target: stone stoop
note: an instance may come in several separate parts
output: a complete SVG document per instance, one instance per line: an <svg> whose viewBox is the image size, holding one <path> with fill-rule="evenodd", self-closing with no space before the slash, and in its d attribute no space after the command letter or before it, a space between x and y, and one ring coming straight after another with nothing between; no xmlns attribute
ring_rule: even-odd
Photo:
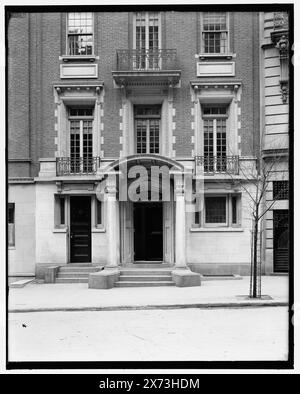
<svg viewBox="0 0 300 394"><path fill-rule="evenodd" d="M75 264L59 267L59 268L56 279L55 278L55 283L88 283L89 279L89 274L92 273L100 271L101 267L96 267L91 265L93 264L85 264L85 266L82 262L82 264Z"/></svg>
<svg viewBox="0 0 300 394"><path fill-rule="evenodd" d="M120 271L119 280L115 283L115 287L143 287L166 286L174 286L175 284L173 280L171 275L172 269L162 268L142 268L144 269L136 268L121 268Z"/></svg>

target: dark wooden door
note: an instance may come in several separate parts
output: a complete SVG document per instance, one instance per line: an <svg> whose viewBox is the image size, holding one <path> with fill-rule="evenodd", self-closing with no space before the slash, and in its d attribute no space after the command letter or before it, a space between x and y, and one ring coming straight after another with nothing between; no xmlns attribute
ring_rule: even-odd
<svg viewBox="0 0 300 394"><path fill-rule="evenodd" d="M162 203L136 203L134 206L134 257L135 261L162 261L163 257L163 216Z"/></svg>
<svg viewBox="0 0 300 394"><path fill-rule="evenodd" d="M71 221L70 230L70 251L71 263L86 262L91 262L91 198L88 196L74 196L70 198L70 223Z"/></svg>
<svg viewBox="0 0 300 394"><path fill-rule="evenodd" d="M274 210L273 213L274 242L274 249L273 247L274 255L274 272L283 273L288 271L288 265L289 261L288 257L289 249L289 239L288 216L288 210Z"/></svg>

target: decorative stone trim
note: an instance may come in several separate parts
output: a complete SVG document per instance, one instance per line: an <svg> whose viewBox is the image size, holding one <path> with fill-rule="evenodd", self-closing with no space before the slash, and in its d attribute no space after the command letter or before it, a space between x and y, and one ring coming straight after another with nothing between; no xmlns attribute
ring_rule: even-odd
<svg viewBox="0 0 300 394"><path fill-rule="evenodd" d="M95 102L95 115L94 119L95 123L95 141L96 151L93 152L94 156L100 156L102 140L101 137L101 133L104 129L104 125L102 121L104 113L103 107L104 97L104 82L100 82L96 84L54 84L53 86L55 107L54 110L54 120L55 118L54 126L55 134L54 138L55 150L55 157L67 156L66 147L62 148L63 143L62 138L62 124L66 115L65 112L64 102L73 101L80 101L84 102L86 100Z"/></svg>
<svg viewBox="0 0 300 394"><path fill-rule="evenodd" d="M271 35L271 39L276 48L279 50L280 66L280 70L281 74L280 79L280 85L282 98L282 102L285 104L287 102L289 91L289 78L288 74L289 70L288 71L289 65L289 31L284 29L279 31L275 30Z"/></svg>

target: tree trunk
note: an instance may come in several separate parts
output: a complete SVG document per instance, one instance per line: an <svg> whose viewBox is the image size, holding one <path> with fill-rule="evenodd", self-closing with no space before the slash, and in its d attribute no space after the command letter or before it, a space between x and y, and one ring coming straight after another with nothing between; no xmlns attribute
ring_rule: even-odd
<svg viewBox="0 0 300 394"><path fill-rule="evenodd" d="M253 298L257 298L257 277L258 273L257 264L257 250L258 232L259 212L259 205L256 205L254 223L254 232L253 237L254 235L253 244L253 291L252 296Z"/></svg>
<svg viewBox="0 0 300 394"><path fill-rule="evenodd" d="M257 247L258 229L258 223L256 218L255 220L254 226L254 230L253 251L253 291L252 296L253 298L257 298Z"/></svg>

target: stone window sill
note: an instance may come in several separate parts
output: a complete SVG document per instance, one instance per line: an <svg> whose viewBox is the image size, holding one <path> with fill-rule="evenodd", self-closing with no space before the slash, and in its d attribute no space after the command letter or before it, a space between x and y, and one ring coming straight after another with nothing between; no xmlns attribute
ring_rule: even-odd
<svg viewBox="0 0 300 394"><path fill-rule="evenodd" d="M64 56L59 56L59 60L61 60L65 62L74 61L85 61L94 62L94 61L99 59L99 56L91 55L81 55L83 56L76 55L70 56L72 55L62 55Z"/></svg>
<svg viewBox="0 0 300 394"><path fill-rule="evenodd" d="M102 226L98 226L93 228L92 229L92 233L102 233L106 232L106 229Z"/></svg>
<svg viewBox="0 0 300 394"><path fill-rule="evenodd" d="M65 227L63 228L55 228L53 229L53 233L67 233L68 229L69 228Z"/></svg>
<svg viewBox="0 0 300 394"><path fill-rule="evenodd" d="M215 53L217 54L205 53L200 53L194 56L200 60L213 59L231 59L236 58L236 54L234 53L227 53L223 54Z"/></svg>
<svg viewBox="0 0 300 394"><path fill-rule="evenodd" d="M191 227L190 230L190 232L244 232L244 229L240 227Z"/></svg>
<svg viewBox="0 0 300 394"><path fill-rule="evenodd" d="M16 247L14 246L8 246L8 250L16 250Z"/></svg>

